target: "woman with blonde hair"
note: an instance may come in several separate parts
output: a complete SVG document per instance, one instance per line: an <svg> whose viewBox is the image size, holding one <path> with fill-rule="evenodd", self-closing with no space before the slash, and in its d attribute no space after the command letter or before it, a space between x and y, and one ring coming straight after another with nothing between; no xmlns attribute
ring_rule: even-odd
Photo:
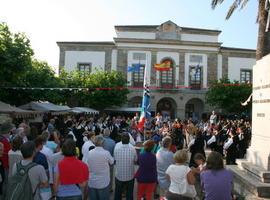
<svg viewBox="0 0 270 200"><path fill-rule="evenodd" d="M170 165L166 171L166 173L171 182L169 188L169 190L166 196L167 200L191 200L196 196L196 192L194 184L195 184L195 180L194 173L186 164L188 159L188 154L186 150L179 150L175 153L174 158L175 164Z"/></svg>

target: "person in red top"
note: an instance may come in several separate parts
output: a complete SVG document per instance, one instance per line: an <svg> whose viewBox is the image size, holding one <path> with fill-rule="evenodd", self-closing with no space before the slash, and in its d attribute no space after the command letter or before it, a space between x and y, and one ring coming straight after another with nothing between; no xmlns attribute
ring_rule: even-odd
<svg viewBox="0 0 270 200"><path fill-rule="evenodd" d="M8 160L8 153L11 149L11 145L9 141L9 137L11 130L15 127L12 123L8 122L6 122L2 124L0 130L0 176L1 174L0 181L0 194L4 193L3 192L3 188L8 178L9 161ZM11 165L10 167L12 167Z"/></svg>
<svg viewBox="0 0 270 200"><path fill-rule="evenodd" d="M62 152L64 157L58 164L54 170L55 175L54 186L54 190L56 193L56 200L63 200L67 199L78 200L86 199L87 189L87 185L89 177L89 173L88 166L76 157L76 142L71 139L67 139L64 143L62 147Z"/></svg>

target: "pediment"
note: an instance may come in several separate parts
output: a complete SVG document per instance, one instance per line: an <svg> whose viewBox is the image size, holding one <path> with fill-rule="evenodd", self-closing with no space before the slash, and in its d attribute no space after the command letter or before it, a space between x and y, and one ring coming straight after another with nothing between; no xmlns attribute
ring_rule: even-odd
<svg viewBox="0 0 270 200"><path fill-rule="evenodd" d="M157 32L157 39L165 39L174 40L178 40L180 39L180 35L181 29L178 25L173 22L169 20L163 23L159 26L158 25Z"/></svg>
<svg viewBox="0 0 270 200"><path fill-rule="evenodd" d="M178 25L173 22L169 20L163 23L158 27L158 31L161 32L165 32L169 33L173 32L177 32L181 31L181 29Z"/></svg>

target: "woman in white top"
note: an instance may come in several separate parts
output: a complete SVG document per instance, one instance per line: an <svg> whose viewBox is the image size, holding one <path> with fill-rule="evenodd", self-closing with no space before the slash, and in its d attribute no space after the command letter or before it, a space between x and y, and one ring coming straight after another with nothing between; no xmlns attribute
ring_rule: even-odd
<svg viewBox="0 0 270 200"><path fill-rule="evenodd" d="M194 172L187 166L185 165L188 159L188 154L186 150L180 150L175 153L174 158L175 164L170 165L166 171L166 173L171 182L169 188L169 190L166 196L167 200L191 200L196 196L195 185L194 187L195 181Z"/></svg>
<svg viewBox="0 0 270 200"><path fill-rule="evenodd" d="M12 149L8 152L9 168L9 177L11 176L12 172L13 165L18 162L22 160L23 158L20 150L22 143L23 145L23 141L22 137L18 136L15 136L11 144L12 145Z"/></svg>

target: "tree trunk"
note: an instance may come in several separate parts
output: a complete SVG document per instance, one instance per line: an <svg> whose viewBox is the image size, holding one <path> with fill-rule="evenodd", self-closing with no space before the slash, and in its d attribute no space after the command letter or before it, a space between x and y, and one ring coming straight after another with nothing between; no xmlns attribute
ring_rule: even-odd
<svg viewBox="0 0 270 200"><path fill-rule="evenodd" d="M269 12L265 11L265 0L259 0L259 9L258 7L259 23L258 40L257 44L256 57L257 60L261 59L262 57L270 53L270 32L265 32L267 21L268 13Z"/></svg>

